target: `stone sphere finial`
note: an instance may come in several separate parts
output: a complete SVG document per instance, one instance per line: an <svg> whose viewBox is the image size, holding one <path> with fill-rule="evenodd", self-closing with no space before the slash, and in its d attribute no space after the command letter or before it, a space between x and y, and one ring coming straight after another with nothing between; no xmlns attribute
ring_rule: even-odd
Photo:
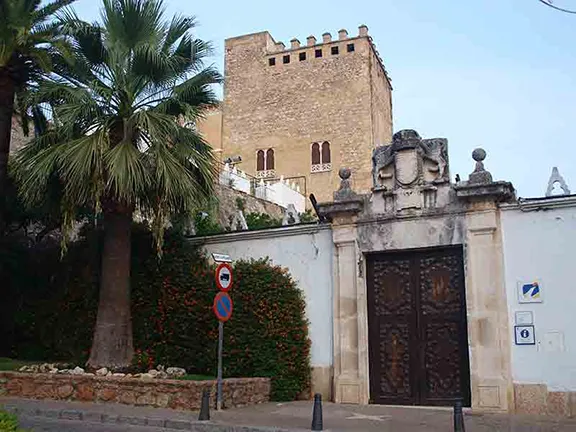
<svg viewBox="0 0 576 432"><path fill-rule="evenodd" d="M350 178L351 174L351 172L350 168L345 168L343 167L339 169L339 176L342 180L346 180Z"/></svg>
<svg viewBox="0 0 576 432"><path fill-rule="evenodd" d="M482 162L486 157L486 152L484 149L480 148L476 148L472 153L472 158L477 162Z"/></svg>

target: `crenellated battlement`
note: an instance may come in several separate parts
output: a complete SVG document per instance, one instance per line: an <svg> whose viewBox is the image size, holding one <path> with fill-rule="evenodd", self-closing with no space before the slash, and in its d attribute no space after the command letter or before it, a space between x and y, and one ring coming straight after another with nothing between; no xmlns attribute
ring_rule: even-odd
<svg viewBox="0 0 576 432"><path fill-rule="evenodd" d="M377 50L372 38L368 33L368 27L365 25L360 25L356 36L350 36L346 29L342 29L337 32L338 38L333 40L331 32L323 32L320 43L315 35L311 35L306 38L306 45L303 45L298 38L291 38L289 48L283 41L276 41L266 31L272 42L267 44L267 50L268 66L274 66L285 65L304 61L325 59L340 55L353 54L357 52L356 47L356 41L362 40L366 40L375 58L380 66L381 70L391 86L391 80L385 67L382 58Z"/></svg>

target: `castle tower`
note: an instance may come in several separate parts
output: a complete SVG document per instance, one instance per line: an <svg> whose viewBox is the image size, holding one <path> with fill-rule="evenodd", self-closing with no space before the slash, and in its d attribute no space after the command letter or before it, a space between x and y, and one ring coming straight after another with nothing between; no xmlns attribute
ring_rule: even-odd
<svg viewBox="0 0 576 432"><path fill-rule="evenodd" d="M308 36L305 46L293 38L288 49L282 42L276 42L267 31L225 40L225 78L222 129L222 157L241 155L242 159L241 169L260 178L298 177L305 182L306 194L314 193L319 201L329 201L339 184L338 171L339 167L349 167L354 174L353 189L364 192L372 188L372 152L375 147L390 142L392 137L391 85L382 62L365 26L360 26L358 36L349 37L346 30L340 30L335 40L326 32L318 42L314 36Z"/></svg>

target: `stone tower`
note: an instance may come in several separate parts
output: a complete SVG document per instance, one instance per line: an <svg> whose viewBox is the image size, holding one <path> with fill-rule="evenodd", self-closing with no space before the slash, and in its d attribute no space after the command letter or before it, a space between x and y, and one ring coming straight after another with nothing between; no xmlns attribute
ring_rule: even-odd
<svg viewBox="0 0 576 432"><path fill-rule="evenodd" d="M310 35L304 45L294 38L288 48L281 42L276 42L267 31L232 38L225 41L225 78L222 129L222 157L242 156L241 169L260 178L297 178L305 183L306 194L314 193L319 201L329 201L339 184L338 171L340 167L350 168L354 173L352 185L356 191L365 192L372 188L371 159L373 148L391 141L392 129L391 85L385 69L365 26L360 26L358 36L350 37L346 30L340 30L334 41L329 33L323 34L321 41Z"/></svg>

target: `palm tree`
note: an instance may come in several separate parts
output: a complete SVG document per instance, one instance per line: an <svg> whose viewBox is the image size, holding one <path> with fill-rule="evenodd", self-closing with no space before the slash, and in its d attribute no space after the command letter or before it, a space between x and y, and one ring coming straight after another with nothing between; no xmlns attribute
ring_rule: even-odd
<svg viewBox="0 0 576 432"><path fill-rule="evenodd" d="M16 95L25 91L27 84L41 73L51 71L51 56L56 48L63 47L62 38L58 30L58 23L54 20L55 14L76 0L56 0L41 7L41 0L0 0L0 157L0 200L4 200L7 184L7 168L10 148L12 121L14 115ZM22 124L27 134L28 123L25 118ZM2 222L3 209L0 205L0 222Z"/></svg>
<svg viewBox="0 0 576 432"><path fill-rule="evenodd" d="M71 39L73 62L60 61L54 64L58 76L42 82L32 98L32 104L49 105L53 128L40 135L20 152L16 160L16 169L23 198L31 204L40 200L55 172L63 186L62 201L66 221L71 221L75 208L89 206L102 215L103 235L99 309L88 366L119 369L130 365L133 354L129 285L130 279L131 226L135 210L151 217L154 235L159 247L166 216L188 211L212 195L216 165L210 146L193 130L181 126L184 118L194 121L207 109L218 104L211 87L222 79L214 67L204 67L204 61L211 51L208 43L192 38L191 31L195 25L194 19L180 16L164 21L162 0L103 0L102 24L85 24L69 13L65 27Z"/></svg>

